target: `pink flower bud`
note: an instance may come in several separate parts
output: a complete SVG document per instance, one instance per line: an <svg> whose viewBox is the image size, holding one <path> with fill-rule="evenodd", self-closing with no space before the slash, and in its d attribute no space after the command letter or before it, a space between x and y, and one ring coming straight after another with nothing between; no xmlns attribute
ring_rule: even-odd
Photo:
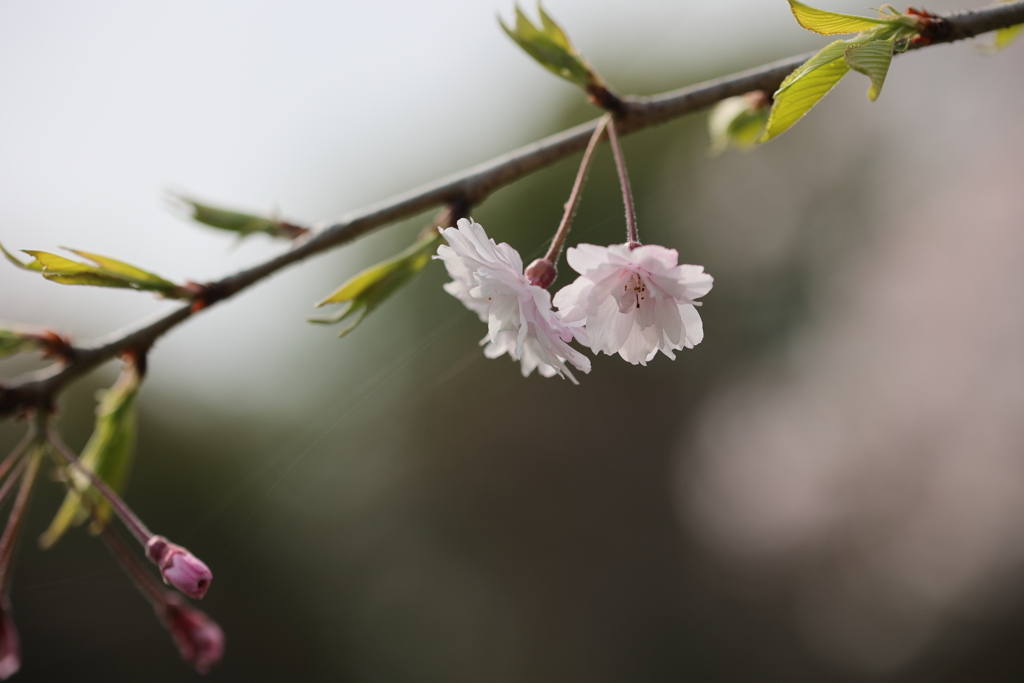
<svg viewBox="0 0 1024 683"><path fill-rule="evenodd" d="M553 283L557 276L557 269L553 263L545 259L537 259L527 267L524 274L530 284L546 289Z"/></svg>
<svg viewBox="0 0 1024 683"><path fill-rule="evenodd" d="M156 612L168 629L183 659L192 664L199 673L204 674L221 659L224 648L224 634L220 627L204 613L189 606L176 595L168 593L166 601Z"/></svg>
<svg viewBox="0 0 1024 683"><path fill-rule="evenodd" d="M5 680L14 675L20 669L20 641L10 614L10 607L7 599L3 598L0 602L0 680Z"/></svg>
<svg viewBox="0 0 1024 683"><path fill-rule="evenodd" d="M162 536L153 536L146 545L147 556L158 565L165 582L191 598L200 599L204 596L212 580L212 573L206 565L184 548L170 542Z"/></svg>

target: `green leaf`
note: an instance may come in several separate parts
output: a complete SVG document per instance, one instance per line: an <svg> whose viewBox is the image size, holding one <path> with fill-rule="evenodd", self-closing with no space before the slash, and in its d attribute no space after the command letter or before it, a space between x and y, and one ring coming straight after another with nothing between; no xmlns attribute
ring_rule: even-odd
<svg viewBox="0 0 1024 683"><path fill-rule="evenodd" d="M1 250L7 260L20 269L38 272L42 270L41 264L36 261L31 262L27 264L11 254L0 243L0 252Z"/></svg>
<svg viewBox="0 0 1024 683"><path fill-rule="evenodd" d="M570 52L575 52L575 50L564 32L561 28L544 10L542 6L538 3L538 11L542 25L542 33L553 42Z"/></svg>
<svg viewBox="0 0 1024 683"><path fill-rule="evenodd" d="M765 132L759 142L764 142L778 136L793 125L801 118L830 91L849 70L845 57L846 50L850 45L848 41L839 40L830 44L790 74L784 81L774 96L774 103Z"/></svg>
<svg viewBox="0 0 1024 683"><path fill-rule="evenodd" d="M30 266L38 265L44 278L62 284L88 285L121 288L132 288L132 284L120 278L106 274L99 268L71 260L45 251L29 250L21 250L36 260Z"/></svg>
<svg viewBox="0 0 1024 683"><path fill-rule="evenodd" d="M430 257L442 240L440 232L433 230L404 251L355 275L330 295L316 304L317 307L338 303L348 304L334 315L317 318L310 318L309 322L324 324L334 324L355 316L355 320L338 333L341 338L356 328L367 315L403 286L430 261Z"/></svg>
<svg viewBox="0 0 1024 683"><path fill-rule="evenodd" d="M1017 39L1024 29L1024 23L1006 28L997 30L995 34L994 49L1001 50Z"/></svg>
<svg viewBox="0 0 1024 683"><path fill-rule="evenodd" d="M14 328L8 328L0 327L0 358L34 350L42 346L42 341L39 336Z"/></svg>
<svg viewBox="0 0 1024 683"><path fill-rule="evenodd" d="M890 40L876 40L867 43L852 45L845 50L845 61L850 68L866 75L870 78L871 84L868 94L869 100L874 101L878 98L888 72L894 51L894 43Z"/></svg>
<svg viewBox="0 0 1024 683"><path fill-rule="evenodd" d="M135 365L130 363L125 368L115 385L102 396L96 411L97 417L94 430L78 461L116 491L123 491L132 462L136 435L136 418L135 399L142 379ZM77 525L92 517L90 533L99 533L110 517L111 511L108 505L91 485L88 476L71 466L66 466L64 470L69 489L64 501L48 528L39 539L40 547L50 548L72 524Z"/></svg>
<svg viewBox="0 0 1024 683"><path fill-rule="evenodd" d="M857 33L875 28L881 25L889 25L893 23L891 20L877 19L852 15L841 14L813 8L796 0L788 0L793 14L800 25L806 29L824 35Z"/></svg>
<svg viewBox="0 0 1024 683"><path fill-rule="evenodd" d="M105 272L111 274L149 289L160 291L176 289L177 285L154 274L131 265L112 258L78 250L66 248L67 250L93 262Z"/></svg>
<svg viewBox="0 0 1024 683"><path fill-rule="evenodd" d="M708 121L709 134L712 142L710 153L714 155L722 152L730 146L740 149L748 149L754 146L763 133L768 119L769 109L766 105L767 97L762 93L758 93L759 97L752 97L748 94L725 99L716 104L709 114Z"/></svg>
<svg viewBox="0 0 1024 683"><path fill-rule="evenodd" d="M257 233L265 233L274 236L295 237L294 230L290 231L284 229L281 222L254 215L227 210L208 205L180 195L172 195L172 197L187 207L191 214L192 219L207 226L227 231L235 232L244 237Z"/></svg>
<svg viewBox="0 0 1024 683"><path fill-rule="evenodd" d="M1016 40L1024 30L1024 23L1006 28L996 30L994 36L994 40L988 47L986 51L993 53L1000 51ZM1014 1L1012 0L997 0L996 4L1000 4Z"/></svg>
<svg viewBox="0 0 1024 683"><path fill-rule="evenodd" d="M87 252L68 249L74 253L91 261L96 265L74 261L58 255L43 251L33 250L22 250L33 257L34 261L28 264L21 264L25 269L39 271L47 280L67 285L84 285L134 289L157 292L168 298L184 298L189 295L176 285L156 275L115 259Z"/></svg>
<svg viewBox="0 0 1024 683"><path fill-rule="evenodd" d="M571 43L562 29L540 7L541 28L536 27L516 5L516 15L515 30L511 29L499 18L499 22L506 33L525 51L543 66L560 77L583 87L603 83Z"/></svg>

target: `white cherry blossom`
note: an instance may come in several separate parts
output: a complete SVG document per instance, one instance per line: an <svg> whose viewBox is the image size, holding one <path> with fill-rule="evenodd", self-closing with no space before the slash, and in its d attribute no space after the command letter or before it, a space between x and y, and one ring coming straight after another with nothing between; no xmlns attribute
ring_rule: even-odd
<svg viewBox="0 0 1024 683"><path fill-rule="evenodd" d="M587 374L591 366L588 358L568 345L574 333L551 308L551 296L547 290L531 284L524 274L522 261L518 252L506 243L497 244L486 235L481 225L466 219L459 219L458 227L440 230L448 244L439 246L436 258L443 260L452 280L443 287L488 324L488 333L480 343L486 345L484 352L488 358L495 358L507 353L521 364L522 376L528 376L534 369L547 378L559 373L577 383L566 362Z"/></svg>
<svg viewBox="0 0 1024 683"><path fill-rule="evenodd" d="M693 347L703 339L702 323L694 300L710 291L714 279L698 265L678 264L678 252L657 245L643 245L632 249L626 244L603 246L581 244L567 251L568 264L581 275L576 280L556 293L554 301L563 321L575 331L584 324L586 334L576 338L594 351L612 355L616 353L631 363L646 365L660 350L671 359L675 359L674 350Z"/></svg>

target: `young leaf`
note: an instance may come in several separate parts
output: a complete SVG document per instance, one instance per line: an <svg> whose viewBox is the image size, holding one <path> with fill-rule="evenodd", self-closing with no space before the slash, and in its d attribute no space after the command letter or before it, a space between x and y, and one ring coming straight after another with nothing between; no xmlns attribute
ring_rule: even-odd
<svg viewBox="0 0 1024 683"><path fill-rule="evenodd" d="M171 194L171 198L178 202L188 210L193 220L213 228L238 233L241 238L257 233L265 233L276 237L293 238L307 231L305 228L289 223L249 214L227 210L204 204L184 196Z"/></svg>
<svg viewBox="0 0 1024 683"><path fill-rule="evenodd" d="M893 54L894 44L892 40L875 40L867 43L852 45L845 50L845 61L850 68L866 75L870 78L871 84L868 94L870 100L874 101L878 98L888 72Z"/></svg>
<svg viewBox="0 0 1024 683"><path fill-rule="evenodd" d="M525 51L543 66L557 75L585 88L602 82L571 43L562 29L540 7L541 28L535 27L517 5L515 29L511 29L499 18L499 22L507 34Z"/></svg>
<svg viewBox="0 0 1024 683"><path fill-rule="evenodd" d="M329 296L317 303L317 307L335 303L347 303L345 307L335 315L318 318L310 318L309 322L328 324L338 323L352 316L358 316L338 334L341 338L356 328L366 316L404 285L429 262L431 254L442 241L440 233L434 230L396 256L368 268L350 279Z"/></svg>
<svg viewBox="0 0 1024 683"><path fill-rule="evenodd" d="M49 252L34 250L21 250L36 260L28 265L40 271L44 278L62 284L72 284L126 288L133 287L130 283L120 278L105 274L99 268L71 260Z"/></svg>
<svg viewBox="0 0 1024 683"><path fill-rule="evenodd" d="M767 93L757 92L725 99L716 104L709 114L708 127L711 142L710 155L717 155L730 146L740 149L748 149L754 146L765 130L769 112Z"/></svg>
<svg viewBox="0 0 1024 683"><path fill-rule="evenodd" d="M553 42L570 52L575 52L567 36L561 28L544 10L542 6L538 3L538 11L542 25L542 33Z"/></svg>
<svg viewBox="0 0 1024 683"><path fill-rule="evenodd" d="M1024 24L1019 24L1008 28L1000 29L995 32L995 37L993 47L993 51L1001 50L1017 39L1024 29Z"/></svg>
<svg viewBox="0 0 1024 683"><path fill-rule="evenodd" d="M788 0L793 14L800 25L806 29L824 35L830 35L856 33L872 29L878 26L891 24L892 20L876 19L852 15L841 14L813 8L796 0Z"/></svg>
<svg viewBox="0 0 1024 683"><path fill-rule="evenodd" d="M77 262L49 252L34 250L22 250L35 259L31 262L25 265L4 250L7 259L24 269L40 272L45 279L65 285L86 285L154 291L168 298L185 298L190 295L175 284L156 275L115 259L87 252L68 249L95 264Z"/></svg>
<svg viewBox="0 0 1024 683"><path fill-rule="evenodd" d="M849 70L845 57L846 50L850 45L848 41L839 40L830 44L790 74L784 81L774 96L774 103L765 132L759 141L764 142L778 136L793 125L830 91Z"/></svg>
<svg viewBox="0 0 1024 683"><path fill-rule="evenodd" d="M999 29L994 32L994 40L988 45L983 47L983 50L991 54L1000 51L1009 45L1018 38L1024 29L1024 24L1018 24L1007 28ZM996 0L995 4L1000 4L1014 1L1012 0Z"/></svg>
<svg viewBox="0 0 1024 683"><path fill-rule="evenodd" d="M23 262L5 249L1 243L0 246L0 251L2 251L6 259L15 266L21 269L39 272L42 270L42 266L37 261L33 261L27 264Z"/></svg>
<svg viewBox="0 0 1024 683"><path fill-rule="evenodd" d="M136 431L135 399L141 382L141 377L136 366L130 363L125 368L115 385L103 395L96 411L97 417L94 431L82 452L78 461L116 491L122 491L126 483L133 456ZM50 548L72 524L79 524L92 516L91 533L99 533L111 514L109 506L93 489L86 475L70 465L64 469L69 489L64 501L48 528L38 540L42 548Z"/></svg>
<svg viewBox="0 0 1024 683"><path fill-rule="evenodd" d="M41 346L41 341L38 337L24 333L14 329L0 327L0 358L25 352L31 351Z"/></svg>
<svg viewBox="0 0 1024 683"><path fill-rule="evenodd" d="M0 358L12 355L39 350L45 355L58 356L70 349L70 341L62 337L50 329L13 323L0 323Z"/></svg>
<svg viewBox="0 0 1024 683"><path fill-rule="evenodd" d="M159 291L172 290L178 286L156 275L126 263L107 257L83 251L66 248L67 250L91 261L101 268L104 272L112 274L132 283L151 289Z"/></svg>

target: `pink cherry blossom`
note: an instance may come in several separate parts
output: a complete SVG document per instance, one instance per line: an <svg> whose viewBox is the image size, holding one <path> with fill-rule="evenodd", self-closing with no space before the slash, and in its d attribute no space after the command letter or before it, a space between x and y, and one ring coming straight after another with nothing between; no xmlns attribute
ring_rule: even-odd
<svg viewBox="0 0 1024 683"><path fill-rule="evenodd" d="M488 332L480 344L486 344L484 352L489 359L508 353L512 359L520 362L523 376L528 376L536 368L541 376L549 377L558 374L577 382L565 363L569 363L585 373L590 371L590 360L567 344L573 337L573 332L551 308L551 297L548 291L531 283L524 274L522 260L518 252L506 243L497 244L486 235L481 225L466 219L459 219L457 228L446 228L441 231L448 245L440 245L436 258L443 260L452 279L444 288L488 324Z"/></svg>
<svg viewBox="0 0 1024 683"><path fill-rule="evenodd" d="M670 358L675 359L674 350L693 347L703 339L703 326L694 300L710 291L714 279L704 272L702 266L679 264L676 250L654 245L632 247L626 244L603 247L586 243L567 250L568 264L581 275L574 282L558 291L553 300L564 322L575 330L585 325L585 336L576 335L579 341L593 350L611 355L617 353L630 363L646 365L660 350Z"/></svg>

